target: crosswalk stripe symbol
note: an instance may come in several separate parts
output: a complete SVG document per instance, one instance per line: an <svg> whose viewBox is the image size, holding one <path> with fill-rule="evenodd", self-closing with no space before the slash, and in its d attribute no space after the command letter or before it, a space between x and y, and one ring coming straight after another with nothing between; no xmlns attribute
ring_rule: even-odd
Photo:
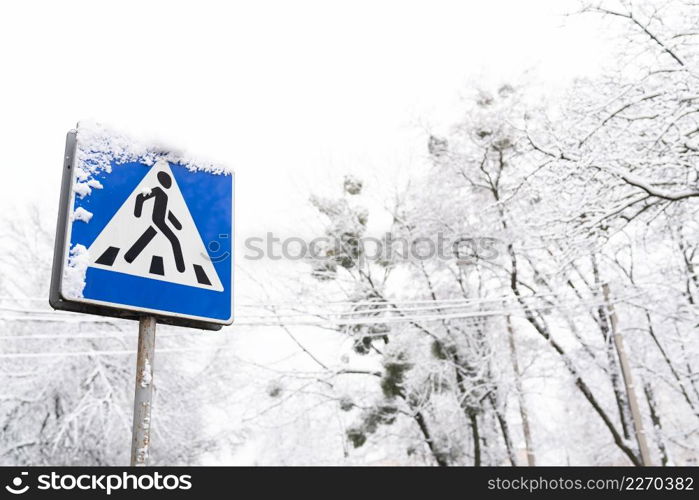
<svg viewBox="0 0 699 500"><path fill-rule="evenodd" d="M143 178L88 249L91 267L152 279L222 292L223 287L168 163L160 159Z"/></svg>

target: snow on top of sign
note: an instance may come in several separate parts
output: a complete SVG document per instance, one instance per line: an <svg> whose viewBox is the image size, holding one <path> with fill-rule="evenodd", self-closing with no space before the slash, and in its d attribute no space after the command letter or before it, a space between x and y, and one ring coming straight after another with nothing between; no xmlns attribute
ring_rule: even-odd
<svg viewBox="0 0 699 500"><path fill-rule="evenodd" d="M102 171L111 172L111 162L125 163L138 161L147 165L153 165L159 158L174 164L182 165L191 171L203 171L216 174L228 175L232 173L230 169L224 166L153 141L147 142L135 140L127 135L115 131L102 124L92 121L80 121L77 128L77 172L76 193L80 194L87 187L97 187L89 183L97 181L92 176ZM89 186L77 187L82 184Z"/></svg>
<svg viewBox="0 0 699 500"><path fill-rule="evenodd" d="M95 177L102 172L111 173L113 164L119 164L138 162L152 167L160 161L180 165L193 172L201 171L219 175L231 175L232 170L202 158L193 156L177 149L162 145L154 141L148 142L139 141L94 121L81 121L77 128L77 146L76 151L74 192L77 199L82 200L96 189L103 189L103 184ZM86 285L85 281L89 260L89 251L85 246L78 244L71 247L63 277L63 292L66 297L81 298ZM71 212L71 221L89 223L94 214L80 205Z"/></svg>

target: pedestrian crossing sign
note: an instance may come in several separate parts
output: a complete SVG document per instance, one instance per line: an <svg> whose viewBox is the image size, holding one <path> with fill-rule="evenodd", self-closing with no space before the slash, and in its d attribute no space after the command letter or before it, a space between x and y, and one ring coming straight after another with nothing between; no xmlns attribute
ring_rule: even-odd
<svg viewBox="0 0 699 500"><path fill-rule="evenodd" d="M185 326L216 329L233 321L233 173L222 167L187 158L183 154L135 143L98 125L81 123L77 130L68 134L55 250L50 302L53 308L135 319L144 315L155 315L160 322Z"/></svg>

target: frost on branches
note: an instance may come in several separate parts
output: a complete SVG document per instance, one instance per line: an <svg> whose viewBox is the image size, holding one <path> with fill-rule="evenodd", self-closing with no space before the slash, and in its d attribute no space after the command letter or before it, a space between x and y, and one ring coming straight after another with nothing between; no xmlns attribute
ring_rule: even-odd
<svg viewBox="0 0 699 500"><path fill-rule="evenodd" d="M699 342L696 335L699 293L697 227L699 203L699 95L697 37L699 7L689 2L669 2L661 8L648 4L605 2L584 7L582 15L594 15L627 31L618 48L620 64L598 80L577 81L563 101L533 105L526 88L508 85L474 91L464 117L447 133L430 135L425 143L430 166L397 197L384 203L393 223L387 229L395 239L485 237L498 241L496 258L473 251L468 260L449 258L380 260L364 256L361 241L374 214L365 208L367 184L356 190L357 179L345 180L340 195L332 199L313 197L312 204L325 219L324 233L343 243L312 263L311 275L320 283L319 296L343 298L365 321L336 327L349 341L342 368L330 372L340 379L331 391L345 422L350 457L360 462L450 465L599 464L639 465L643 462L613 336L623 335L652 464L696 464L699 438L692 430L699 424Z"/></svg>

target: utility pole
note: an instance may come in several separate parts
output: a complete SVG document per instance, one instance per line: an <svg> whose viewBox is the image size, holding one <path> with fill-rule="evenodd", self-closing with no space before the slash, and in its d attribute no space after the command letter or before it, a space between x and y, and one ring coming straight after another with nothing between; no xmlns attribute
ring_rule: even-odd
<svg viewBox="0 0 699 500"><path fill-rule="evenodd" d="M614 308L609 299L609 288L607 283L602 284L604 299L608 308L611 326L613 340L619 358L621 370L630 407L632 419L641 457L641 463L645 466L650 466L651 462L640 410L636 394L631 371L624 345L622 336L617 327L617 319Z"/></svg>
<svg viewBox="0 0 699 500"><path fill-rule="evenodd" d="M153 385L153 366L155 342L156 320L154 316L142 316L139 320L139 329L135 389L131 455L131 466L147 466L149 455L152 399Z"/></svg>
<svg viewBox="0 0 699 500"><path fill-rule="evenodd" d="M513 328L509 314L506 318L511 359L515 376L515 381L518 398L518 402L521 417L526 449L527 463L528 466L536 466L535 457L532 440L528 416L521 378Z"/></svg>

